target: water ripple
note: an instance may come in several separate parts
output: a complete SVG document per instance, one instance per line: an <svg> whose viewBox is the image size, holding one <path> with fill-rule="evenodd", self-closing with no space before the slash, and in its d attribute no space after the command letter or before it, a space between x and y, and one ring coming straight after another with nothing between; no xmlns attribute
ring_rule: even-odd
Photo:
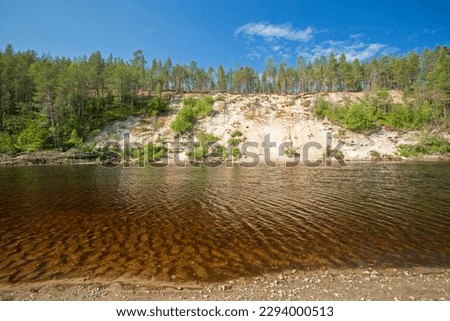
<svg viewBox="0 0 450 321"><path fill-rule="evenodd" d="M113 277L124 276L166 280L193 280L214 281L292 268L392 266L450 266L450 217L449 213L450 177L450 163L393 163L389 164L358 164L343 168L238 168L147 168L107 169L98 167L0 168L0 245L0 282L14 282L75 277Z"/></svg>

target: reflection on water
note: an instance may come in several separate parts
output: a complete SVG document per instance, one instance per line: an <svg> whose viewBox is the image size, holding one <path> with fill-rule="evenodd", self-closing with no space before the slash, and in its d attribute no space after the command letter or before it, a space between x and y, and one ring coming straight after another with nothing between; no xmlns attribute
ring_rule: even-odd
<svg viewBox="0 0 450 321"><path fill-rule="evenodd" d="M0 168L0 282L11 282L73 277L138 277L162 280L191 280L214 281L292 268L300 269L329 267L406 266L450 266L450 213L450 163L426 163L357 164L343 168L268 168L263 166L256 168L181 168L177 167L134 169L108 169L94 166L72 167Z"/></svg>

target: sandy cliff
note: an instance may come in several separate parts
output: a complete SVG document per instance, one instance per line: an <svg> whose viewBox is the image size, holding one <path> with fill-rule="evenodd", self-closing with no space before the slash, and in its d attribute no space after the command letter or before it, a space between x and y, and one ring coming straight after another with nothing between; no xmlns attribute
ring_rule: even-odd
<svg viewBox="0 0 450 321"><path fill-rule="evenodd" d="M340 144L339 150L343 153L345 160L369 160L378 155L387 159L397 157L398 145L418 143L421 133L416 131L402 132L381 129L371 134L354 133L331 123L328 119L321 120L314 116L314 107L318 100L322 98L338 104L348 100L356 101L363 98L364 93L340 93L289 95L269 95L265 94L249 95L241 95L217 93L212 95L215 101L213 114L198 121L195 129L213 134L219 138L218 143L227 146L232 133L237 130L243 133L243 141L247 143L254 143L246 149L250 154L243 157L242 161L252 161L257 153L262 161L265 154L270 156L271 161L291 161L292 159L284 155L285 148L279 146L283 143L292 144L291 150L300 154L301 161L308 154L308 160L313 161L322 158L326 150L328 133L328 143L334 149ZM124 121L117 122L108 126L104 130L94 141L98 149L108 141L116 141L123 145L123 133L130 133L129 141L143 144L160 141L173 142L175 137L170 128L170 123L175 119L175 112L167 116L139 118L131 117ZM171 108L175 111L182 108L182 98L191 97L201 98L199 94L175 95L171 101ZM402 96L400 92L392 91L393 102L402 102ZM268 135L270 135L271 148L265 148L263 144ZM179 158L185 160L185 149L181 148ZM182 137L181 142L188 140Z"/></svg>

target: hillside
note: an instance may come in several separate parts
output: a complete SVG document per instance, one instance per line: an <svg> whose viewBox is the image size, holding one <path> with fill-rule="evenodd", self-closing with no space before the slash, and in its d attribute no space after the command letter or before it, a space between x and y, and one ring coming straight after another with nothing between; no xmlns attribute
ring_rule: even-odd
<svg viewBox="0 0 450 321"><path fill-rule="evenodd" d="M324 157L327 133L331 133L333 150L340 141L344 144L340 149L345 160L398 159L398 147L403 144L417 144L424 134L418 131L407 131L401 132L382 128L373 132L363 133L350 132L326 119L320 119L314 116L314 109L320 98L335 104L341 104L345 101L360 101L365 93L340 92L336 93L285 95L253 94L247 95L223 93L214 94L213 113L197 121L194 132L204 132L216 136L218 145L228 146L234 135L238 134L238 146L250 142L259 144L248 148L249 152L258 154L262 162L265 151L263 145L266 135L270 133L270 141L277 144L269 149L271 161L293 161L284 154L284 148L280 153L279 146L283 143L291 143L292 147L286 152L299 153L303 161L304 145L318 142L321 146L313 146L308 149L308 161L314 161ZM106 126L102 132L90 142L99 150L108 142L117 142L123 147L125 133L130 133L129 142L142 144L155 143L165 143L169 151L169 158L177 157L181 160L187 160L189 141L189 135L182 135L180 139L181 144L176 156L171 143L177 137L170 127L176 116L176 112L183 107L182 100L189 97L200 98L206 96L199 94L182 94L171 96L170 108L174 111L165 116L133 117ZM404 97L400 91L389 91L394 103L401 103ZM243 162L254 160L255 154L245 155L241 155ZM448 140L448 134L440 133Z"/></svg>

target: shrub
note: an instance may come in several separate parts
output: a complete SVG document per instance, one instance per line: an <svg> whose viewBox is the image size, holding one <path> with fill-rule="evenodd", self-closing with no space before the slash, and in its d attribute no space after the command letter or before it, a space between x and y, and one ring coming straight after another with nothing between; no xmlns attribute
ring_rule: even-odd
<svg viewBox="0 0 450 321"><path fill-rule="evenodd" d="M219 157L223 159L227 158L228 155L227 150L224 146L220 145L216 145L211 153L211 156L215 157Z"/></svg>
<svg viewBox="0 0 450 321"><path fill-rule="evenodd" d="M340 150L334 151L336 150L332 150L330 146L326 146L326 148L323 154L323 157L327 158L329 157L333 157L337 159L344 159L345 156L343 152Z"/></svg>
<svg viewBox="0 0 450 321"><path fill-rule="evenodd" d="M1 133L0 134L0 153L14 154L17 150L14 144L14 140L12 136L5 132Z"/></svg>
<svg viewBox="0 0 450 321"><path fill-rule="evenodd" d="M330 103L324 100L325 99L320 99L317 104L315 108L315 112L316 116L322 119L329 115L330 107Z"/></svg>
<svg viewBox="0 0 450 321"><path fill-rule="evenodd" d="M206 153L203 147L204 146L197 146L192 150L187 152L187 154L189 157L193 157L195 160L199 160L203 159L206 155Z"/></svg>
<svg viewBox="0 0 450 321"><path fill-rule="evenodd" d="M374 97L367 97L361 102L347 102L347 105L343 107L331 105L330 103L322 99L318 101L315 110L316 117L322 118L326 117L334 123L339 124L352 131L358 132L375 129L378 126L385 125L391 128L400 130L409 129L423 129L434 120L438 123L443 123L444 117L443 107L438 104L431 104L426 101L416 108L409 104L392 104L392 100L389 94L385 91L381 91Z"/></svg>
<svg viewBox="0 0 450 321"><path fill-rule="evenodd" d="M243 133L241 131L237 130L235 130L232 134L231 132L231 137L239 137L243 136Z"/></svg>
<svg viewBox="0 0 450 321"><path fill-rule="evenodd" d="M73 147L80 148L84 147L83 140L78 134L78 131L75 129L71 132L69 140L66 143L67 146L65 147Z"/></svg>
<svg viewBox="0 0 450 321"><path fill-rule="evenodd" d="M150 114L155 116L157 115L164 114L170 111L169 102L165 99L158 97L153 97L148 103L148 107L147 107Z"/></svg>
<svg viewBox="0 0 450 321"><path fill-rule="evenodd" d="M299 148L285 148L284 150L284 154L288 157L290 158L299 157L300 155L299 151L298 153Z"/></svg>
<svg viewBox="0 0 450 321"><path fill-rule="evenodd" d="M19 149L27 152L36 151L42 149L47 139L49 134L47 129L41 122L34 120L28 122L27 127L18 135L17 142Z"/></svg>
<svg viewBox="0 0 450 321"><path fill-rule="evenodd" d="M376 123L375 122L377 118L376 115L376 111L374 107L370 105L364 104L353 103L348 109L346 113L345 120L345 127L351 130L356 132L361 131L372 129L376 127Z"/></svg>
<svg viewBox="0 0 450 321"><path fill-rule="evenodd" d="M229 140L228 139L228 144L233 146L237 146L238 145L245 140L245 139L242 132L238 130L236 130L232 132L230 136L231 136Z"/></svg>
<svg viewBox="0 0 450 321"><path fill-rule="evenodd" d="M432 136L427 136L422 139L421 143L426 146L427 146L428 152L431 154L441 154L450 153L450 143L445 139L437 136L431 135Z"/></svg>
<svg viewBox="0 0 450 321"><path fill-rule="evenodd" d="M239 158L241 155L239 147L233 147L231 151L232 156L236 158Z"/></svg>
<svg viewBox="0 0 450 321"><path fill-rule="evenodd" d="M425 148L426 147L420 144L412 145L410 145L403 144L399 146L399 152L400 156L407 157L422 156L426 154L427 153Z"/></svg>
<svg viewBox="0 0 450 321"><path fill-rule="evenodd" d="M194 147L194 149L188 152L187 155L191 157L193 157L197 160L199 160L207 156L209 152L209 149L212 143L216 142L219 138L211 134L200 131L200 132L196 133L196 136L198 141L198 145ZM211 154L211 156L217 156L217 152L216 154L214 150Z"/></svg>
<svg viewBox="0 0 450 321"><path fill-rule="evenodd" d="M393 105L391 111L385 118L385 123L391 127L398 129L402 129L411 128L414 121L414 115L413 110L409 106L403 105Z"/></svg>
<svg viewBox="0 0 450 321"><path fill-rule="evenodd" d="M213 106L214 101L213 101L212 97L208 96L200 100L196 100L196 102L193 107L194 111L195 114L197 118L202 118L207 116L211 114L213 110L212 106Z"/></svg>
<svg viewBox="0 0 450 321"><path fill-rule="evenodd" d="M150 143L147 145L147 149L148 161L155 161L159 159L164 158L167 154L167 150L165 146L163 145L155 145L154 143Z"/></svg>
<svg viewBox="0 0 450 321"><path fill-rule="evenodd" d="M200 144L202 145L215 142L219 140L219 138L211 134L204 132L201 131L195 134Z"/></svg>
<svg viewBox="0 0 450 321"><path fill-rule="evenodd" d="M212 105L214 100L208 96L200 100L191 97L183 99L183 107L178 112L174 121L171 125L171 129L176 133L181 133L188 130L191 130L195 124L198 118L204 117L210 114L213 110Z"/></svg>
<svg viewBox="0 0 450 321"><path fill-rule="evenodd" d="M433 113L432 106L427 102L425 102L416 109L410 105L402 105L398 104L392 106L391 111L386 115L384 119L379 122L381 124L385 124L393 128L402 130L407 129L422 129L428 125L433 118Z"/></svg>
<svg viewBox="0 0 450 321"><path fill-rule="evenodd" d="M343 107L335 106L331 106L329 110L327 111L327 115L328 119L335 123L339 124L344 125L348 112L349 108L345 106Z"/></svg>
<svg viewBox="0 0 450 321"><path fill-rule="evenodd" d="M194 113L197 118L201 118L206 116L210 114L213 110L212 106L213 106L214 101L212 97L208 96L205 97L201 99L197 99L190 97L183 99L183 104L185 108L187 107L193 110Z"/></svg>
<svg viewBox="0 0 450 321"><path fill-rule="evenodd" d="M419 128L417 129L423 128L432 121L432 108L433 106L428 102L423 102L425 103L421 104L417 111L414 114L414 128Z"/></svg>
<svg viewBox="0 0 450 321"><path fill-rule="evenodd" d="M240 144L241 143L241 139L235 138L231 138L228 140L228 144L234 146L236 146Z"/></svg>
<svg viewBox="0 0 450 321"><path fill-rule="evenodd" d="M176 133L180 133L188 130L192 128L196 120L196 118L194 112L190 107L186 106L181 109L178 112L175 119L170 126L172 130Z"/></svg>
<svg viewBox="0 0 450 321"><path fill-rule="evenodd" d="M420 143L412 145L408 145L404 144L399 146L399 152L400 156L409 157L419 156L423 156L429 154L443 154L450 153L450 144L447 140L437 136L431 135L430 136L426 136L421 139Z"/></svg>

